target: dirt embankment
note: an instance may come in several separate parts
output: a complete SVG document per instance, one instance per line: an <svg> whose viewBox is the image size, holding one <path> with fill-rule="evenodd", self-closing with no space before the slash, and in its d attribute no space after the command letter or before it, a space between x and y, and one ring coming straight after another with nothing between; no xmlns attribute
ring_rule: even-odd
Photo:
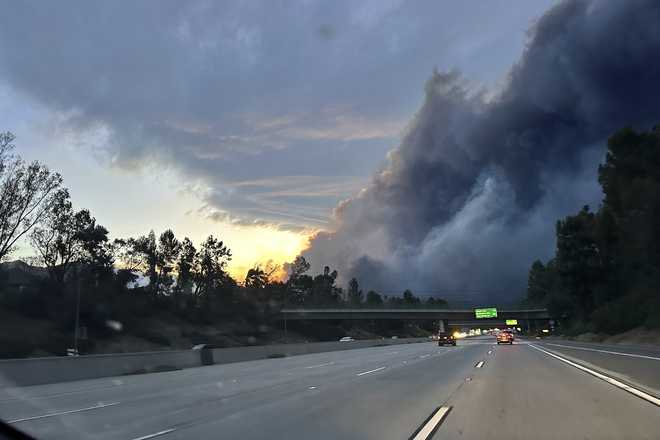
<svg viewBox="0 0 660 440"><path fill-rule="evenodd" d="M610 335L591 333L585 333L570 339L582 342L598 342L607 344L638 345L645 345L660 346L660 330L655 330L639 327L623 333L615 335Z"/></svg>

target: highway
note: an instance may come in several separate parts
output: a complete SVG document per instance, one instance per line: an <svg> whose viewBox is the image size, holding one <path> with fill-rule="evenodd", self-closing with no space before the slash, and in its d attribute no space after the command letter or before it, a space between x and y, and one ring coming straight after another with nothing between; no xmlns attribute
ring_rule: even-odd
<svg viewBox="0 0 660 440"><path fill-rule="evenodd" d="M332 352L187 369L178 371L108 378L1 390L0 395L0 418L40 439L88 438L137 440L158 439L425 439L658 439L660 420L660 350L548 340L519 340L513 345L495 346L492 336L460 340L457 347L438 347L433 342Z"/></svg>

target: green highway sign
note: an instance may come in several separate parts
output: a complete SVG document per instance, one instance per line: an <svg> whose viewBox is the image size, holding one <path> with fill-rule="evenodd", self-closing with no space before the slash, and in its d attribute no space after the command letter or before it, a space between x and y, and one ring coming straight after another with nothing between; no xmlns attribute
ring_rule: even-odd
<svg viewBox="0 0 660 440"><path fill-rule="evenodd" d="M488 318L497 318L497 309L495 308L477 308L479 309L475 309L475 316L477 319Z"/></svg>
<svg viewBox="0 0 660 440"><path fill-rule="evenodd" d="M506 320L505 321L506 325L517 325L518 323L519 322L515 319L508 319Z"/></svg>

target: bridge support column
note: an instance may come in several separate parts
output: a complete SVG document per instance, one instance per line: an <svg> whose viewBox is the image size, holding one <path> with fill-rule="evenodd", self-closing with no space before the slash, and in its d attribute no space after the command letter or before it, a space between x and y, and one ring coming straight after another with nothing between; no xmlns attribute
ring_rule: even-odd
<svg viewBox="0 0 660 440"><path fill-rule="evenodd" d="M448 325L448 320L439 320L438 323L438 331L439 333L443 333L447 331Z"/></svg>

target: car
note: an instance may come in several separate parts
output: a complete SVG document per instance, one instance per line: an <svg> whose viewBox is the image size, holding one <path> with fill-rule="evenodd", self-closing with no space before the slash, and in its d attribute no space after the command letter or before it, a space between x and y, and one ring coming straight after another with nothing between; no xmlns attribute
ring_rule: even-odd
<svg viewBox="0 0 660 440"><path fill-rule="evenodd" d="M512 333L506 331L502 331L497 334L496 339L498 345L503 343L507 343L511 345L513 344L514 337Z"/></svg>
<svg viewBox="0 0 660 440"><path fill-rule="evenodd" d="M453 334L449 333L439 333L438 336L438 346L451 345L456 346L456 339Z"/></svg>
<svg viewBox="0 0 660 440"><path fill-rule="evenodd" d="M345 336L340 339L339 342L351 342L355 341L355 339L349 336Z"/></svg>

